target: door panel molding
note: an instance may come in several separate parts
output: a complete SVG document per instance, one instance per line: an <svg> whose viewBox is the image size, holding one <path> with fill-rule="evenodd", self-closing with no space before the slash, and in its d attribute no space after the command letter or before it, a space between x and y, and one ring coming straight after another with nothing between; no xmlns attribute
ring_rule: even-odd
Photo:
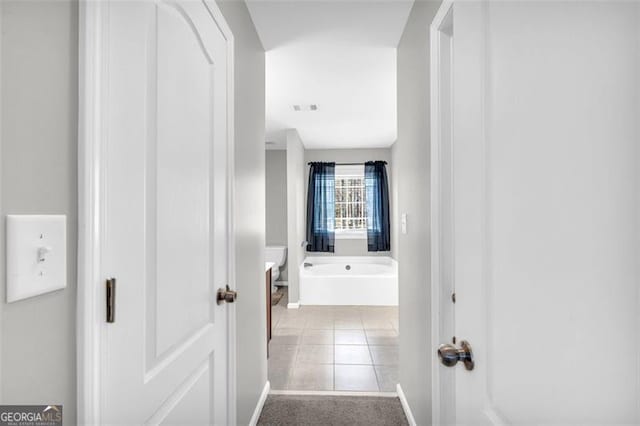
<svg viewBox="0 0 640 426"><path fill-rule="evenodd" d="M181 212L197 210L186 206L198 204L196 200L201 200L203 206L209 208L213 198L213 176L210 172L211 146L206 141L213 137L213 126L201 122L204 117L213 117L213 90L214 74L212 56L207 50L188 12L175 3L157 4L153 11L148 40L149 61L147 69L147 82L146 107L149 118L147 126L147 143L145 155L146 183L145 192L147 202L145 206L145 221L147 225L145 260L147 265L146 292L148 296L146 315L147 359L160 359L166 357L209 324L210 316L207 303L203 302L202 310L197 312L198 317L190 320L187 328L172 329L178 322L171 312L175 303L185 296L180 290L169 297L161 297L164 291L171 292L171 283L183 281L212 283L212 268L201 267L203 259L179 256L189 249L189 244L176 233L175 212L165 216L163 208L170 204L182 206ZM172 101L181 105L190 103L194 109L207 111L198 119L191 114L167 114L161 99L167 95L162 74L173 73L173 78L182 82L189 82L200 77L209 87L209 93L196 101L193 91L182 88L179 95L172 94ZM180 223L180 233L185 232L188 223L197 224L188 227L191 245L195 242L195 235L206 235L207 242L202 238L197 238L198 250L205 259L213 259L212 247L213 229L208 222L209 210L201 212L201 217L193 217ZM200 138L187 142L191 149L175 146L178 139L170 133L175 122L187 119L191 128L201 127ZM193 191L184 192L176 191L176 186L185 184L179 176L172 176L172 165L178 158L181 164L188 162L192 167L188 185ZM181 264L180 270L189 272L174 277L172 270L175 265L166 268L169 259ZM180 51L171 50L179 33L184 39ZM181 243L170 247L157 243L168 238ZM210 292L210 298L215 297L215 288L197 289ZM189 64L189 75L183 75L186 71L182 64ZM155 70L159 62L168 70ZM201 280L196 280L195 271L199 273ZM207 175L199 176L204 170Z"/></svg>
<svg viewBox="0 0 640 426"><path fill-rule="evenodd" d="M206 378L210 367L213 363L208 360L199 366L171 396L166 400L150 418L145 421L145 425L159 425L170 415L173 410L194 388L202 378ZM209 394L212 392L209 389Z"/></svg>
<svg viewBox="0 0 640 426"><path fill-rule="evenodd" d="M189 351L193 343L212 331L212 324L207 324L193 334L180 344L168 350L160 356L151 358L154 354L147 352L147 356L145 368L145 383L149 382L171 364L175 360Z"/></svg>
<svg viewBox="0 0 640 426"><path fill-rule="evenodd" d="M78 424L101 424L103 396L101 392L105 321L104 288L101 260L102 256L101 250L105 230L102 198L103 188L101 177L108 165L104 163L105 143L106 139L104 121L107 90L103 82L108 73L106 56L108 36L109 1L80 0L79 9L79 70L78 197L78 282L77 309L77 378ZM235 259L234 190L234 36L214 0L202 0L202 4L225 38L227 55L226 108L227 132L226 136L227 200L228 241L227 256L229 285L235 289ZM235 304L229 304L227 308L228 334L228 368L227 410L229 423L236 424L235 346L236 340ZM190 385L182 389L186 395L189 390L208 369L210 359L195 372L201 372L190 378ZM147 373L146 379L152 380L153 372L163 364L171 361L172 356L164 358ZM167 6L178 11L184 17L185 13L176 2L167 1ZM211 59L205 42L199 39L203 52ZM192 331L197 335L206 332L206 328ZM191 333L185 340L192 340L195 334ZM192 26L198 27L198 22L190 22ZM180 344L173 349L179 351Z"/></svg>

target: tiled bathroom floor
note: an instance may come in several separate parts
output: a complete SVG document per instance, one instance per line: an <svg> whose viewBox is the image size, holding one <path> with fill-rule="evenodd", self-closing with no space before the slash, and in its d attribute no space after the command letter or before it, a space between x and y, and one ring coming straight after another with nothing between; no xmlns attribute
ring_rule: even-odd
<svg viewBox="0 0 640 426"><path fill-rule="evenodd" d="M358 306L303 306L298 310L287 309L287 295L272 309L272 322L273 330L268 365L271 388L275 390L315 390L320 391L335 390L339 391L396 392L398 361L398 307Z"/></svg>

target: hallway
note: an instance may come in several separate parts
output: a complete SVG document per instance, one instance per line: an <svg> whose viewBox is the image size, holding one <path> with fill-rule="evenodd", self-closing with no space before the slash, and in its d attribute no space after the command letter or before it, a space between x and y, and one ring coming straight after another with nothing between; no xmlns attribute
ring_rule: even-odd
<svg viewBox="0 0 640 426"><path fill-rule="evenodd" d="M0 391L0 424L111 425L321 426L432 425L640 425L640 0L515 1L477 0L0 0Z"/></svg>
<svg viewBox="0 0 640 426"><path fill-rule="evenodd" d="M287 294L273 308L273 336L270 343L269 370L269 381L273 390L293 390L377 392L395 392L398 379L398 307L350 306L303 306L299 309L287 309Z"/></svg>

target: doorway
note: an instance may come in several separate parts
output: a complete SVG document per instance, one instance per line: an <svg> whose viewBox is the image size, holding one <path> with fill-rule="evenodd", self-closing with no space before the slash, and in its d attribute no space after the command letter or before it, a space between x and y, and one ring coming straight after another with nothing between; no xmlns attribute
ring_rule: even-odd
<svg viewBox="0 0 640 426"><path fill-rule="evenodd" d="M287 149L267 148L267 251L273 250L284 241L288 243L286 265L273 259L274 267L279 269L274 290L283 297L272 307L272 337L269 343L269 378L272 393L296 393L305 392L395 395L398 378L398 338L399 334L397 272L397 262L389 256L389 252L368 252L365 204L364 161L369 160L389 161L390 149L306 150L295 133L291 132ZM308 206L306 184L309 180L310 162L331 160L352 165L337 164L324 191L331 191L330 222L343 222L333 227L334 239L331 253L307 250L305 218Z"/></svg>
<svg viewBox="0 0 640 426"><path fill-rule="evenodd" d="M431 152L431 168L432 172L431 191L432 202L431 219L432 239L431 267L432 285L431 292L432 314L434 318L432 325L432 341L456 344L455 331L455 284L453 262L454 258L453 235L453 217L454 213L453 196L453 97L454 65L453 61L454 43L454 15L453 2L445 2L438 11L430 30L432 52L431 75L431 107L432 111L431 132L432 137ZM434 354L432 365L433 371L433 424L455 424L455 370L442 368Z"/></svg>

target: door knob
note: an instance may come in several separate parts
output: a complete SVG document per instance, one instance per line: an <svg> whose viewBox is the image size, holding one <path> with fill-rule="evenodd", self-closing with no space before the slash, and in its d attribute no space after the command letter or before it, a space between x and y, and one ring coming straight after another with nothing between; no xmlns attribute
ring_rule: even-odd
<svg viewBox="0 0 640 426"><path fill-rule="evenodd" d="M448 367L453 367L461 360L464 364L465 368L470 371L474 369L473 353L470 344L466 341L462 340L460 349L450 344L443 344L438 347L438 356L442 364Z"/></svg>
<svg viewBox="0 0 640 426"><path fill-rule="evenodd" d="M227 284L225 289L221 288L218 290L216 300L218 305L219 305L226 302L227 303L233 303L236 301L237 297L237 292L230 289L228 285Z"/></svg>

